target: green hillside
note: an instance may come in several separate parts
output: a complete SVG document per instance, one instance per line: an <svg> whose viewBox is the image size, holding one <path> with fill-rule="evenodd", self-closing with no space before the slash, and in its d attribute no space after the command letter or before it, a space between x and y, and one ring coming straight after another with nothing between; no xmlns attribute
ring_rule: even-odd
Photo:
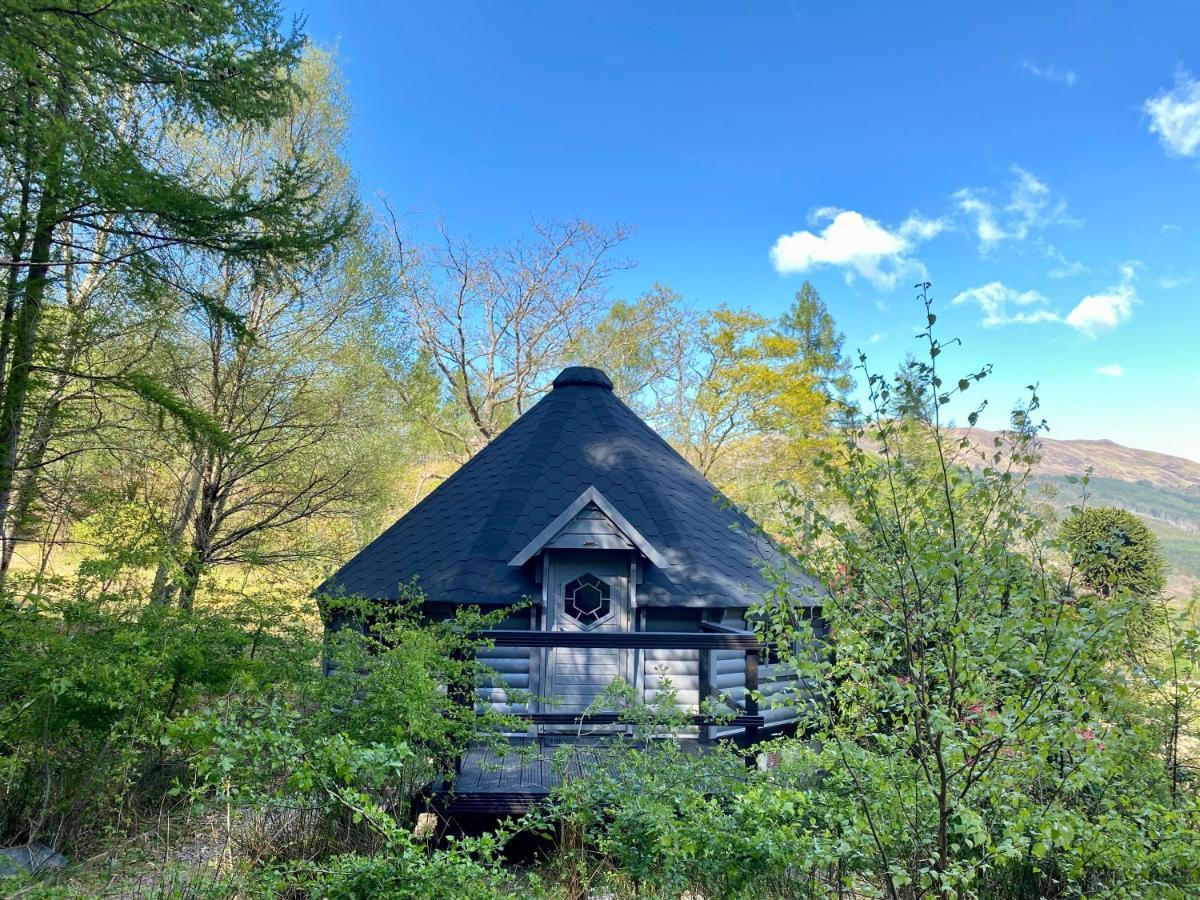
<svg viewBox="0 0 1200 900"><path fill-rule="evenodd" d="M1062 440L1042 438L1037 475L1046 500L1060 519L1084 500L1084 487L1078 477L1091 472L1086 489L1086 505L1123 508L1143 518L1157 535L1169 565L1168 589L1177 596L1186 596L1200 588L1200 463L1184 458L1120 445L1108 440ZM990 447L998 433L981 429L957 431L979 446Z"/></svg>

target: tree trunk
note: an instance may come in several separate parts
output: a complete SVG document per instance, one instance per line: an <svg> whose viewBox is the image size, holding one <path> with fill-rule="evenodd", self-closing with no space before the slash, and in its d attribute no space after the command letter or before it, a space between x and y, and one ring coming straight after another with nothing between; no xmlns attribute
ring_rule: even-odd
<svg viewBox="0 0 1200 900"><path fill-rule="evenodd" d="M190 474L180 486L180 493L168 527L164 548L171 558L162 558L158 564L151 592L151 604L164 607L170 604L179 586L171 580L171 571L189 525L192 519L202 485L202 455L198 452L193 455L189 465Z"/></svg>
<svg viewBox="0 0 1200 900"><path fill-rule="evenodd" d="M200 504L195 517L190 552L184 561L181 582L179 589L179 608L184 611L192 611L200 579L209 561L209 556L212 549L213 529L216 513L216 489L212 478L213 466L211 457L205 469L206 475L200 497Z"/></svg>
<svg viewBox="0 0 1200 900"><path fill-rule="evenodd" d="M0 545L0 584L8 573L22 529L27 525L30 511L39 494L41 469L59 418L71 379L69 373L74 369L84 349L83 315L96 283L94 270L77 289L73 284L74 263L68 262L64 267L66 303L70 324L58 371L55 375L45 401L40 405L21 465L22 474L9 518L10 539ZM99 262L107 243L107 231L97 238L93 253L93 265ZM6 308L6 325L10 318ZM0 353L0 367L4 357Z"/></svg>
<svg viewBox="0 0 1200 900"><path fill-rule="evenodd" d="M0 547L5 555L11 553L11 545L15 539L14 523L9 520L9 516L23 422L30 386L30 378L50 272L50 257L54 230L58 226L57 207L57 185L48 185L40 206L31 245L30 260L26 282L13 322L10 365L0 406ZM57 182L56 172L46 180ZM61 166L61 152L58 161Z"/></svg>
<svg viewBox="0 0 1200 900"><path fill-rule="evenodd" d="M52 400L40 410L31 435L31 445L24 462L24 471L16 491L16 500L12 507L6 532L7 538L0 547L0 584L5 579L10 568L22 527L26 524L31 509L38 492L38 472L43 462L50 438L61 404L61 400ZM66 378L60 375L60 380L65 384Z"/></svg>

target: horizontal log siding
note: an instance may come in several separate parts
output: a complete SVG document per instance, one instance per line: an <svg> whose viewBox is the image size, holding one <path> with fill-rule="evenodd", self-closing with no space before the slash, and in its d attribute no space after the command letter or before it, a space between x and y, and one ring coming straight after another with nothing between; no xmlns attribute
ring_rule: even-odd
<svg viewBox="0 0 1200 900"><path fill-rule="evenodd" d="M476 708L480 713L488 705L495 712L530 713L530 707L526 699L531 688L531 668L532 650L527 647L493 647L478 652L478 661L493 671L481 673L476 688ZM531 626L531 613L527 608L512 615L497 627L502 629L529 630Z"/></svg>
<svg viewBox="0 0 1200 900"><path fill-rule="evenodd" d="M765 728L796 721L798 717L797 711L790 701L801 696L795 672L778 663L763 663L759 670L759 692L762 697L758 710L764 718ZM713 666L713 691L718 698L725 696L744 707L745 699L745 655L743 651L715 650ZM726 609L719 623L738 628L747 627L741 610ZM741 734L742 728L715 729L717 738Z"/></svg>
<svg viewBox="0 0 1200 900"><path fill-rule="evenodd" d="M718 700L723 697L743 706L745 699L745 651L727 650L714 650L711 667L713 680L711 692ZM738 628L745 628L744 618L740 610L726 609L719 620L720 624ZM713 727L710 732L712 738L730 737L742 733L741 727L727 728ZM760 680L763 673L760 668Z"/></svg>
<svg viewBox="0 0 1200 900"><path fill-rule="evenodd" d="M646 703L656 702L667 689L667 681L676 694L676 708L690 714L698 713L701 701L702 687L700 679L700 655L702 651L694 649L647 649L642 652L643 697ZM701 617L699 609L662 609L648 606L645 610L644 630L664 632L698 632ZM689 728L683 734L698 735L698 728Z"/></svg>

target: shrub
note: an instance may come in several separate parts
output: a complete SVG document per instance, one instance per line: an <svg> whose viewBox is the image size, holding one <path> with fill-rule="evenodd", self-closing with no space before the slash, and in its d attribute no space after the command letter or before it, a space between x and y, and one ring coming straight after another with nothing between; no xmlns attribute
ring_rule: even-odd
<svg viewBox="0 0 1200 900"><path fill-rule="evenodd" d="M513 896L507 888L510 881L501 864L499 851L504 839L488 835L481 838L452 841L444 848L433 848L402 837L392 841L383 852L373 856L345 855L333 857L319 866L303 866L281 872L272 886L273 893L286 893L293 896L298 892L325 900L359 900L370 897L385 900L457 900L464 898L483 900Z"/></svg>
<svg viewBox="0 0 1200 900"><path fill-rule="evenodd" d="M1200 882L1195 849L1200 838L1200 814L1195 797L1173 795L1158 729L1146 720L1147 695L1140 674L1125 664L1126 633L1142 604L1128 589L1077 597L1068 588L1074 573L1056 569L1057 545L1026 499L1039 431L1037 395L1013 413L1011 430L982 448L944 424L947 405L989 375L988 367L950 380L940 370L943 345L932 331L936 317L927 305L926 353L889 380L862 366L868 389L867 413L852 421L842 448L822 461L823 472L844 506L835 516L793 497L789 517L809 569L830 587L822 605L834 652L826 654L793 653L814 640L809 623L796 614L786 573L762 611L762 633L823 691L795 699L815 742L796 749L798 760L827 775L812 790L815 805L855 809L843 825L859 832L838 857L848 885L887 896L979 896L1138 895L1145 885L1165 896L1183 896Z"/></svg>
<svg viewBox="0 0 1200 900"><path fill-rule="evenodd" d="M1157 538L1140 518L1127 510L1112 508L1088 508L1077 510L1063 522L1061 532L1071 558L1071 563L1085 587L1105 597L1124 591L1148 601L1164 589L1166 564L1160 552Z"/></svg>
<svg viewBox="0 0 1200 900"><path fill-rule="evenodd" d="M271 681L285 676L280 665L313 644L310 638L270 626L278 610L265 614L252 600L188 615L166 608L149 606L133 594L94 596L79 581L44 584L41 594L0 601L0 839L6 843L35 839L60 847L89 843L118 827L131 827L142 813L157 808L178 761L163 753L160 740L169 721L189 706L245 680Z"/></svg>
<svg viewBox="0 0 1200 900"><path fill-rule="evenodd" d="M331 634L324 648L326 675L313 664L308 679L279 685L240 684L226 695L174 721L163 736L163 744L186 751L191 775L188 792L196 803L225 807L230 823L235 819L242 858L273 863L320 859L346 851L381 852L414 827L430 784L452 774L454 761L470 741L499 738L499 729L512 723L492 714L477 716L473 704L460 702L453 685L472 690L478 672L473 634L493 623L504 611L486 616L466 609L452 622L425 622L420 615L419 597L385 609L341 600L341 607L373 615L370 629L343 628Z"/></svg>

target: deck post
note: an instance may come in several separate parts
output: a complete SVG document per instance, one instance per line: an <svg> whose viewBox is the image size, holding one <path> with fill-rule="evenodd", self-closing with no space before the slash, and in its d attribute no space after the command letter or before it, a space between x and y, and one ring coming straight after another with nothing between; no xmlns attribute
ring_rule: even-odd
<svg viewBox="0 0 1200 900"><path fill-rule="evenodd" d="M746 650L745 659L745 670L744 674L745 690L744 706L747 716L758 716L759 666L759 651L755 649ZM745 725L745 739L748 752L747 759L751 761L756 757L752 750L758 739L758 725Z"/></svg>

